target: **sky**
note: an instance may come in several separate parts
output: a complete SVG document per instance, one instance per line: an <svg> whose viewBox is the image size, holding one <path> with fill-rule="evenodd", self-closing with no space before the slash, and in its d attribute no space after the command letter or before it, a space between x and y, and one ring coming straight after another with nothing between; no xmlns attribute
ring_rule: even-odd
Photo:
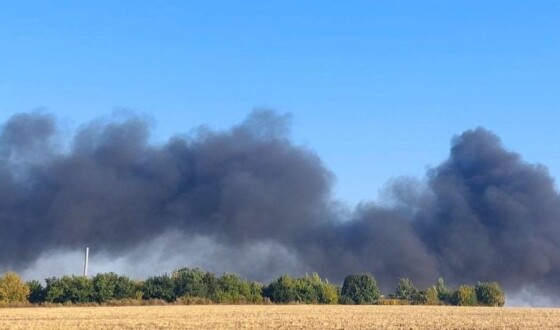
<svg viewBox="0 0 560 330"><path fill-rule="evenodd" d="M99 1L89 2L63 1L1 1L0 6L0 123L17 113L38 110L54 114L69 131L88 121L125 109L149 117L154 127L154 142L163 141L177 133L187 133L201 125L223 130L242 121L254 108L270 108L293 115L292 140L315 151L336 176L335 197L352 204L375 199L388 181L403 174L421 178L429 167L437 166L448 154L452 136L481 125L499 135L507 147L522 154L527 161L545 164L556 178L560 176L560 158L557 147L560 135L560 1L305 1Z"/></svg>

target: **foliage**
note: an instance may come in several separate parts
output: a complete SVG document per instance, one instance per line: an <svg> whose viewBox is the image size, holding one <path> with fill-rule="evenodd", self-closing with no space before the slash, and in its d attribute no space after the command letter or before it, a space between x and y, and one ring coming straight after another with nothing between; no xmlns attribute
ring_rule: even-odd
<svg viewBox="0 0 560 330"><path fill-rule="evenodd" d="M262 302L262 285L255 282L251 282L241 278L239 276L232 274L225 274L218 279L218 286L213 295L213 300L219 303L258 303Z"/></svg>
<svg viewBox="0 0 560 330"><path fill-rule="evenodd" d="M407 300L411 302L417 300L418 290L414 285L410 279L406 278L400 278L397 283L394 295L396 299L402 299Z"/></svg>
<svg viewBox="0 0 560 330"><path fill-rule="evenodd" d="M394 293L380 299L381 295L375 279L370 273L348 275L341 288L328 282L316 273L297 278L284 275L265 286L257 282L250 281L234 274L224 274L219 277L210 272L205 272L197 268L179 268L171 274L150 277L144 281L134 281L127 277L111 273L100 273L91 278L80 276L67 276L46 278L46 286L35 280L24 283L17 274L9 272L0 277L0 305L41 304L47 306L54 304L150 305L177 304L202 304L217 303L234 304L291 303L314 304L366 304L399 305L413 304L418 305L436 305L449 304L463 306L503 306L505 302L504 292L497 282L478 282L475 286L461 285L454 291L448 289L441 277L434 286L419 291L410 279L404 278L399 279Z"/></svg>
<svg viewBox="0 0 560 330"><path fill-rule="evenodd" d="M424 291L425 293L425 298L426 296L424 303L426 305L439 305L441 304L436 288L432 287Z"/></svg>
<svg viewBox="0 0 560 330"><path fill-rule="evenodd" d="M380 296L380 292L375 279L372 274L364 273L362 274L356 274L347 276L344 281L341 292L340 302L344 304L374 304L378 302Z"/></svg>
<svg viewBox="0 0 560 330"><path fill-rule="evenodd" d="M142 288L141 283L136 282L132 280L126 276L118 276L115 285L113 298L117 300L126 299L135 299L133 298L141 299L141 294L139 297L137 296L141 289Z"/></svg>
<svg viewBox="0 0 560 330"><path fill-rule="evenodd" d="M459 306L474 306L477 304L477 300L474 286L462 285L453 293L452 300L452 304Z"/></svg>
<svg viewBox="0 0 560 330"><path fill-rule="evenodd" d="M271 283L263 289L263 295L269 298L272 302L279 303L286 303L294 301L296 296L294 280L288 275L284 275L279 278Z"/></svg>
<svg viewBox="0 0 560 330"><path fill-rule="evenodd" d="M14 303L15 302L23 302L27 301L30 292L29 288L17 274L13 272L6 272L0 279L0 302Z"/></svg>
<svg viewBox="0 0 560 330"><path fill-rule="evenodd" d="M177 270L172 273L172 277L174 282L174 286L175 294L178 297L188 296L189 297L200 297L202 298L209 297L209 289L205 281L205 272L197 268L192 269L188 268L182 268Z"/></svg>
<svg viewBox="0 0 560 330"><path fill-rule="evenodd" d="M46 286L45 290L46 294L46 301L57 303L65 303L69 302L74 303L86 303L94 301L94 294L93 281L87 277L81 276L73 276L64 276L60 278L53 277L46 279Z"/></svg>
<svg viewBox="0 0 560 330"><path fill-rule="evenodd" d="M30 293L28 299L30 303L41 303L45 301L46 295L45 289L39 281L35 280L31 280L26 283L30 290Z"/></svg>
<svg viewBox="0 0 560 330"><path fill-rule="evenodd" d="M95 301L100 302L106 302L112 300L130 299L135 297L136 288L136 284L126 276L120 276L114 273L100 273L93 278L94 296Z"/></svg>
<svg viewBox="0 0 560 330"><path fill-rule="evenodd" d="M442 303L447 304L451 304L452 297L453 293L453 291L448 288L445 284L444 280L440 277L437 281L435 286L434 287L437 293L438 298Z"/></svg>
<svg viewBox="0 0 560 330"><path fill-rule="evenodd" d="M338 302L338 292L337 288L324 279L323 281L317 273L313 273L311 276L307 275L304 277L296 279L295 284L296 301L305 303L334 304Z"/></svg>
<svg viewBox="0 0 560 330"><path fill-rule="evenodd" d="M269 298L272 302L281 303L297 302L302 303L335 304L338 300L338 288L330 283L326 280L321 279L317 272L311 275L307 275L303 277L294 279L289 276L285 275L273 282L263 289L263 296Z"/></svg>
<svg viewBox="0 0 560 330"><path fill-rule="evenodd" d="M440 300L439 300L437 291L434 286L424 290L417 291L412 300L411 301L412 304L419 305L440 305Z"/></svg>
<svg viewBox="0 0 560 330"><path fill-rule="evenodd" d="M214 297L219 287L219 283L218 279L215 274L211 273L212 272L208 272L204 275L203 282L205 287L207 291L207 298L209 298Z"/></svg>
<svg viewBox="0 0 560 330"><path fill-rule="evenodd" d="M500 285L496 282L488 282L484 283L478 282L475 287L476 297L479 304L485 306L491 306L502 307L505 303L505 295Z"/></svg>
<svg viewBox="0 0 560 330"><path fill-rule="evenodd" d="M164 275L158 276L149 277L146 281L143 282L142 289L144 299L161 299L170 302L174 301L177 298L175 294L174 287L175 287L173 279L169 275L165 274Z"/></svg>

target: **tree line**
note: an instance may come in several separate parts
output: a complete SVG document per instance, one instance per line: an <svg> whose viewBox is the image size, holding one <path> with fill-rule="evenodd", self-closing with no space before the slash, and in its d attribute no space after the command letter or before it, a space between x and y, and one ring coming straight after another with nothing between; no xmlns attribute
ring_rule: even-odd
<svg viewBox="0 0 560 330"><path fill-rule="evenodd" d="M384 305L403 304L429 305L484 306L503 306L505 302L505 294L497 282L479 282L474 285L461 285L454 289L448 288L442 278L429 288L417 289L409 278L399 278L394 292L386 296L382 295L373 275L366 273L354 274L346 277L342 286L338 286L321 277L316 273L298 278L284 275L266 285L227 273L221 276L196 268L182 268L167 274L149 277L145 280L133 280L128 277L112 273L101 273L91 277L69 275L44 279L44 284L36 280L24 282L19 275L13 272L7 272L0 279L0 304L8 305L17 303L44 304L109 304L174 303L194 304L211 303L234 304L291 303L314 304L380 304Z"/></svg>

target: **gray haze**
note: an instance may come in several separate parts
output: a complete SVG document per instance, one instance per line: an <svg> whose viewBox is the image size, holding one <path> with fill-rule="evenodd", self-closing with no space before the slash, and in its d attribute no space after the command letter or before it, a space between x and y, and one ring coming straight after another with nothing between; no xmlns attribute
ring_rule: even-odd
<svg viewBox="0 0 560 330"><path fill-rule="evenodd" d="M430 285L441 275L452 284L492 280L500 281L509 292L546 292L555 296L560 293L560 197L546 168L527 163L517 154L505 149L497 136L482 128L466 131L453 139L448 160L429 171L424 179L400 178L392 181L387 189L388 203L365 203L348 213L332 196L333 176L314 152L291 142L289 138L289 118L269 111L256 111L239 125L225 131L199 130L195 134L175 136L162 145L151 144L148 124L137 116L119 120L99 120L83 125L69 142L61 143L55 118L47 114L19 114L8 120L0 131L0 270L14 269L30 276L43 277L39 271L65 261L59 255L79 255L87 244L97 253L100 271L118 271L142 276L167 271L182 265L200 266L217 272L234 271L254 279L267 280L284 272L296 273L316 271L338 283L349 273L367 271L374 273L384 290L391 290L398 277L410 277L420 286ZM150 267L145 274L123 264Z"/></svg>

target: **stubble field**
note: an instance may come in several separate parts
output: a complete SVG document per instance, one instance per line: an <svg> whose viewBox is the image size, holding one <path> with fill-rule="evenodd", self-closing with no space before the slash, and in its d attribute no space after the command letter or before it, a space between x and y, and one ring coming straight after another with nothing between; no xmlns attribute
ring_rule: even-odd
<svg viewBox="0 0 560 330"><path fill-rule="evenodd" d="M51 308L8 308L0 309L0 329L236 329L363 329L368 328L387 329L560 329L560 309L501 308L401 306L364 306L268 305L250 306L206 305L204 306L150 306L128 307L73 307Z"/></svg>

